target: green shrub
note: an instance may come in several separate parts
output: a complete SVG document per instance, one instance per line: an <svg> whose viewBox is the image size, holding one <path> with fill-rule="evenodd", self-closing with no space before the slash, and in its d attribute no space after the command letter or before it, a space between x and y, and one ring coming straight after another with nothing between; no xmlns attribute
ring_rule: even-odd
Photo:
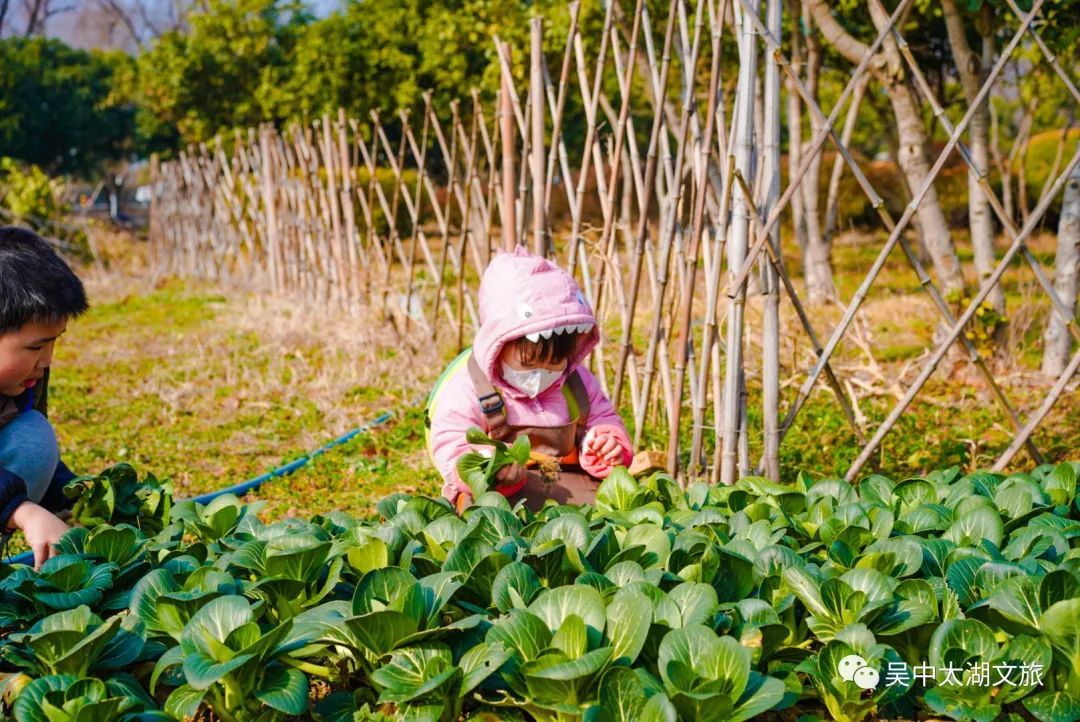
<svg viewBox="0 0 1080 722"><path fill-rule="evenodd" d="M45 237L61 239L67 244L74 255L89 259L89 246L85 231L69 227L63 222L66 214L62 201L64 182L59 178L51 178L36 165L24 166L9 157L0 158L0 223L29 226Z"/></svg>

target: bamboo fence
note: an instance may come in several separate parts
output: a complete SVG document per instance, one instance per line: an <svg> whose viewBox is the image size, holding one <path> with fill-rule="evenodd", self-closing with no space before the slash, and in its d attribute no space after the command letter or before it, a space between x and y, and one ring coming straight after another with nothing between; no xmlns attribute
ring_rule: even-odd
<svg viewBox="0 0 1080 722"><path fill-rule="evenodd" d="M868 0L874 10L888 18L827 116L782 50L783 0L671 0L658 58L651 19L642 0L635 0L631 15L616 1L606 3L601 35L588 39L596 54L586 57L578 2L571 2L569 30L554 74L542 49L543 20L532 20L529 48L517 49L527 82L515 83L512 48L494 37L502 84L492 107L475 94L464 102L437 109L427 93L421 113L361 119L326 115L307 126L263 127L188 149L172 161L154 164L151 240L157 267L164 272L255 287L349 309L364 323L386 323L406 347L428 342L464 347L479 325L476 284L492 254L520 243L565 265L578 276L605 332L591 363L604 388L619 405L626 394L637 445L650 427L666 430L668 468L725 483L754 472L778 479L781 443L820 381L841 409L860 451L846 474L856 480L951 349L970 361L1014 432L1013 442L994 464L1004 469L1021 449L1043 461L1031 438L1080 366L1080 350L1026 420L964 332L1014 257L1026 263L1073 337L1080 342L1080 326L1026 244L1080 161L1078 150L1018 229L962 141L975 105L953 126L896 26L913 0L902 0L890 15L878 0ZM831 183L849 171L876 210L888 237L839 320L820 330L802 301L781 253L781 222L828 142L838 152ZM835 357L839 347L851 337L858 311L898 244L945 328L922 359L918 374L880 424L869 430ZM894 218L849 149L855 105L866 91L872 61L885 41L896 43L916 89L949 140L899 218ZM905 235L920 204L954 150L970 166L1010 242L991 276L956 315ZM1008 0L1019 26L988 75L975 104L985 100L1021 41L1033 42L1078 103L1077 87L1033 28L1044 0L1025 13ZM811 134L781 182L781 80L811 116ZM565 113L571 95L576 95L586 123L581 147L567 148ZM810 343L805 365L780 363L794 335ZM749 429L749 378L760 388L761 429ZM724 41L737 48L738 78L724 78ZM750 434L761 434L762 458L750 459ZM782 387L800 384L784 410ZM845 107L850 107L841 138L834 127ZM722 90L734 81L733 101ZM617 82L615 99L604 91Z"/></svg>

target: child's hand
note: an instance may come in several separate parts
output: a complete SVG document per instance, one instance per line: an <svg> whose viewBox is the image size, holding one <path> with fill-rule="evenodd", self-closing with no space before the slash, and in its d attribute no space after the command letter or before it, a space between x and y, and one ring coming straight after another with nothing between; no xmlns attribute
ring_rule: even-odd
<svg viewBox="0 0 1080 722"><path fill-rule="evenodd" d="M620 463L623 459L623 451L621 446L615 438L607 434L595 434L586 439L585 449L595 455L609 465L614 466Z"/></svg>
<svg viewBox="0 0 1080 722"><path fill-rule="evenodd" d="M503 467L496 472L495 479L499 486L509 486L517 484L523 481L526 477L526 468L516 462Z"/></svg>
<svg viewBox="0 0 1080 722"><path fill-rule="evenodd" d="M20 505L12 515L11 520L17 528L22 530L34 555L34 569L38 570L45 561L56 554L55 544L69 529L68 525L44 508L35 503L27 501Z"/></svg>

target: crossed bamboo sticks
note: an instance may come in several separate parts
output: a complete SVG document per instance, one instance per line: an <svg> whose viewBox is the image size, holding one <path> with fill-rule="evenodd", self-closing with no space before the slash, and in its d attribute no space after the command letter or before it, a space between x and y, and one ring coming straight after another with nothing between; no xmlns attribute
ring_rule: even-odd
<svg viewBox="0 0 1080 722"><path fill-rule="evenodd" d="M1077 102L1080 92L1031 25L1046 0L1036 0L1029 14L1007 1L1020 22L972 106L953 126L895 24L912 2L902 0L876 36L827 116L781 49L781 0L671 0L658 58L652 21L643 0L636 0L629 16L617 1L606 3L598 37L583 38L587 9L577 0L569 4L569 22L556 76L543 50L543 20L531 21L523 97L510 46L495 38L501 85L493 106L475 90L469 100L440 110L427 92L418 116L347 118L345 111L281 130L266 126L206 145L188 148L173 161L152 164L157 191L152 202L153 255L160 271L250 285L348 308L392 329L406 345L444 340L463 347L479 324L475 284L495 251L529 241L535 253L558 257L579 277L607 336L592 360L593 369L618 406L626 391L637 444L656 426L666 428L667 468L727 483L754 471L779 479L782 442L823 375L861 449L845 476L856 479L954 344L977 370L1016 434L994 468L1007 467L1021 447L1040 463L1044 458L1031 438L1078 368L1079 353L1026 422L963 331L1013 259L1021 255L1078 342L1080 327L1025 244L1078 162L1074 155L1021 228L1015 227L961 137L1022 39L1029 36ZM781 221L827 141L839 152L832 182L846 165L890 235L824 344L780 254ZM869 439L831 361L894 248L899 245L946 329L915 379ZM887 39L895 44L918 90L950 138L902 214L895 220L849 150L834 128L845 105L865 91L874 57ZM903 234L953 149L971 168L1011 242L994 272L959 316L954 313ZM780 183L781 75L813 118L812 133L785 188ZM814 361L782 418L782 293L813 350ZM763 455L756 467L749 458L747 343L760 340ZM733 103L725 99L722 57L725 25L738 45L740 70ZM568 147L566 112L578 94L585 134L580 148ZM761 328L748 326L746 310L754 270L762 303ZM555 185L561 186L570 220L562 227L554 211ZM715 438L711 463L704 455L710 408ZM615 81L618 98L608 98L606 81ZM688 464L680 445L689 431ZM590 61L585 41L598 46Z"/></svg>

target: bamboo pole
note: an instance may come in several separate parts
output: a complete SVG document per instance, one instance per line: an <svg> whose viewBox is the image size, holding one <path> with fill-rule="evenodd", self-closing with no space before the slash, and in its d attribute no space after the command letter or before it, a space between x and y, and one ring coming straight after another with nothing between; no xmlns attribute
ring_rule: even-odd
<svg viewBox="0 0 1080 722"><path fill-rule="evenodd" d="M718 338L711 348L711 367L703 364L703 367L711 368L712 383L715 390L713 396L714 430L714 437L713 462L710 477L710 484L717 485L721 483L722 450L721 435L723 420L723 398L720 392L723 384L722 374L721 351L722 342Z"/></svg>
<svg viewBox="0 0 1080 722"><path fill-rule="evenodd" d="M741 380L743 372L742 350L743 318L746 291L745 285L732 283L728 290L727 362L724 393L723 446L721 461L721 483L731 486L736 480L736 448L739 430L745 420L740 414ZM752 171L754 93L756 84L757 46L749 16L756 16L759 0L748 0L742 4L739 50L740 70L736 104L735 170L745 177ZM734 202L729 243L727 247L729 271L742 267L746 256L749 230L749 215L746 199L736 194Z"/></svg>
<svg viewBox="0 0 1080 722"><path fill-rule="evenodd" d="M579 209L583 207L585 190L592 160L592 153L595 146L596 128L596 112L601 90L609 35L613 22L615 2L610 2L606 4L604 26L600 36L600 46L598 51L592 91L586 99L586 132L582 162L576 191L577 205ZM581 213L571 226L570 249L567 266L569 272L573 274L578 260L579 252L582 248L581 237ZM583 63L579 63L579 72L583 81L587 81L585 77L586 70ZM576 48L580 48L580 35L575 37ZM593 294L587 291L590 300L595 298ZM584 94L585 82L581 85Z"/></svg>
<svg viewBox="0 0 1080 722"><path fill-rule="evenodd" d="M475 151L477 144L477 137L479 132L484 129L484 124L475 92L473 96L474 110L472 114L472 127L470 148L474 149L474 156L479 156ZM458 331L457 345L459 352L464 346L464 326L461 309L463 305L464 272L458 275L458 298L459 302ZM472 197L474 185L470 182L467 186L466 200L466 209L468 209ZM463 229L459 246L460 252L464 253L466 235L469 230ZM493 166L489 162L489 174L493 179L495 174ZM489 211L487 216L489 225L491 215ZM477 191L482 190L477 182ZM492 206L489 200L488 209ZM474 167L473 173L477 172Z"/></svg>
<svg viewBox="0 0 1080 722"><path fill-rule="evenodd" d="M457 157L457 147L461 148L469 168L479 160L475 144L471 143L461 126L459 101L451 101L451 149L448 153L446 138L433 107L431 111L431 122L440 151L444 157ZM482 226L482 219L487 214L482 202L482 194L478 194L481 198L479 208L466 212L465 192L462 187L462 182L453 174L448 186L452 196L456 199L462 218L462 224L470 226L469 242L474 266L477 273L481 274L484 268L477 245L477 234L486 241L486 230ZM464 255L458 255L454 266L462 273L466 263ZM468 171L464 176L465 183L479 182L478 178ZM448 198L446 214L448 224L452 206Z"/></svg>
<svg viewBox="0 0 1080 722"><path fill-rule="evenodd" d="M802 151L801 164L796 172L790 175L788 187L778 200L776 206L750 249L742 266L735 274L735 281L731 288L742 288L763 250L763 246L773 226L778 223L784 209L796 193L813 162L813 157L820 152L827 139L835 139L834 125L843 107L847 102L862 76L868 71L871 62L889 32L887 27L881 30L869 48L861 63L856 67L840 95L830 114L819 127L808 148ZM769 46L797 91L805 99L810 93L783 56L779 44L770 43ZM889 20L890 26L904 13L913 0L901 0ZM811 105L820 114L820 107L811 100ZM762 25L758 30L768 32Z"/></svg>
<svg viewBox="0 0 1080 722"><path fill-rule="evenodd" d="M645 43L645 58L643 62L639 51L628 55L628 62L643 65L640 71L643 75L647 73L652 82L652 101L659 104L663 110L663 129L661 133L659 155L668 162L662 164L663 173L658 175L657 197L666 197L674 183L673 170L670 160L673 156L670 146L668 134L670 127L677 127L678 119L668 107L668 100L661 83L649 13L646 7L642 13ZM675 0L676 15L669 26L677 25L678 12L685 0Z"/></svg>
<svg viewBox="0 0 1080 722"><path fill-rule="evenodd" d="M959 140L961 134L1004 66L1008 58L1027 29L1027 25L1022 25L1006 48L990 74L975 103L968 109L918 191L897 223L893 222L880 200L844 146L836 137L832 125L835 118L831 117L822 125L819 140L822 132L831 138L865 192L869 195L890 232L890 236L822 352L809 377L801 388L780 429L780 439L782 440L813 386L822 371L854 317L855 313L881 269L889 252L899 242L914 267L920 273L921 265L907 246L901 235L930 186ZM791 74L790 69L779 53L780 44L765 27L754 17L759 32L781 62L811 112L820 118L821 110L801 82ZM926 279L923 284L929 291L939 309L945 308L943 314L951 314L923 270L920 275ZM752 257L752 253L738 275L737 283L744 282ZM770 230L779 216L774 210L766 227ZM759 236L754 248L759 252L763 236ZM991 386L997 386L987 370L985 377L991 377ZM815 139L815 147L810 154L818 152L819 146ZM842 104L838 103L833 112L834 117ZM965 337L960 343L966 347L969 343ZM1003 395L994 394L1003 402ZM887 26L882 32L891 32ZM1043 0L1036 0L1040 7Z"/></svg>
<svg viewBox="0 0 1080 722"><path fill-rule="evenodd" d="M762 262L761 290L765 300L762 333L762 367L765 476L774 481L780 481L779 449L780 341L779 293L777 271L768 261ZM766 65L764 83L764 104L763 163L764 189L762 207L767 214L780 195L780 76L779 65L775 57ZM782 0L767 0L767 25L776 38L780 38L782 23ZM780 240L778 229L774 229L767 242L779 256Z"/></svg>
<svg viewBox="0 0 1080 722"><path fill-rule="evenodd" d="M368 189L365 194L359 186L356 191L355 196L360 203L361 211L364 221L370 250L377 261L379 269L383 269L388 263L381 243L378 238L377 229L375 225L374 207L374 192L373 185L375 181L374 175L369 173ZM357 121L351 119L350 124L353 134L353 147L359 160L363 160L363 155L360 151L360 146L363 141ZM374 302L376 289L371 280L373 273L371 268L366 275L366 280L369 285L369 298Z"/></svg>
<svg viewBox="0 0 1080 722"><path fill-rule="evenodd" d="M1080 103L1080 92L1069 73L1065 71L1060 64L1058 57L1046 46L1045 42L1037 32L1032 29L1029 33L1035 41L1041 52L1045 61L1050 65L1056 75L1060 78L1074 100ZM1018 16L1025 29L1030 28L1041 7L1034 7L1027 13L1023 12L1014 0L1005 0L1014 14Z"/></svg>
<svg viewBox="0 0 1080 722"><path fill-rule="evenodd" d="M766 247L769 262L783 286L800 322L810 341L816 355L820 355L823 349L806 311L785 268L779 247L774 244ZM824 372L828 383L836 396L843 412L860 444L866 444L865 434L830 364L826 364ZM733 176L745 198L753 218L758 227L764 226L766 220L754 204L752 192L746 181L739 173L735 172Z"/></svg>
<svg viewBox="0 0 1080 722"><path fill-rule="evenodd" d="M452 132L451 145L449 156L445 156L445 140L436 121L431 123L435 129L437 141L443 150L444 156L449 158L448 167L448 188L452 189L447 195L446 222L442 230L439 266L439 271L436 281L436 287L434 307L438 308L441 302L443 290L445 285L447 261L450 254L450 246L449 231L452 218L452 203L454 199L454 190L458 188L457 179L457 164L458 138L456 132ZM452 130L459 121L457 101L452 101L451 105L452 119ZM462 209L462 217L461 228L466 229L468 221L468 209ZM432 342L437 343L438 337L439 323L432 325ZM433 111L429 102L427 108L427 115L432 116ZM466 162L466 179L471 170ZM465 266L462 262L460 275L464 274Z"/></svg>
<svg viewBox="0 0 1080 722"><path fill-rule="evenodd" d="M978 102L968 110L958 127L958 132L949 141L896 225L856 294L854 301L850 303L806 382L802 386L780 429L781 440L808 396L813 384L849 326L858 308L884 264L885 259L900 238L900 234L910 221L924 196L957 142L959 132L963 131L973 114ZM789 200L796 183L802 180L801 172L808 168L813 155L820 151L821 143L826 137L830 137L841 153L848 153L836 137L833 125L843 103L838 102L829 118L822 122L811 149L804 157L798 180L793 179L791 184L774 209L753 247L747 255L728 290L729 296L744 285L749 272L773 227L777 223L782 205ZM762 24L755 14L747 12L746 16L750 18L789 76L810 111L821 119L821 110L800 79L794 76L780 51L780 44ZM1004 55L989 75L991 82L1004 66ZM1026 28L1022 27L1006 50L1006 56L1013 48ZM849 165L858 178L863 176L857 165L852 160ZM845 90L852 89L860 73L856 73ZM879 41L889 32L889 28L883 28ZM989 81L980 94L984 96L989 88ZM747 6L749 0L739 0L740 5ZM889 23L895 22L895 12ZM904 7L903 1L897 11ZM1041 5L1042 0L1035 0Z"/></svg>
<svg viewBox="0 0 1080 722"><path fill-rule="evenodd" d="M826 243L830 245L838 227L839 187L844 167L844 158L838 153L835 157L828 187L823 235ZM869 84L870 76L863 76L858 85L850 102L841 134L841 142L846 146L850 146L859 112L866 90Z"/></svg>
<svg viewBox="0 0 1080 722"><path fill-rule="evenodd" d="M501 41L498 35L493 36L500 67L500 81L505 80L508 86L512 112L517 125L517 133L524 139L529 138L529 123L527 119L517 92L513 75L512 51L509 43Z"/></svg>
<svg viewBox="0 0 1080 722"><path fill-rule="evenodd" d="M642 197L626 311L626 319L623 326L612 400L617 409L620 402L626 366L630 355L635 312L640 286L646 240L648 235L649 217L657 171L657 156L663 120L665 98L671 59L671 47L675 22L676 5L682 0L671 0L664 39L664 46L656 97L642 189ZM654 308L659 308L663 293L661 289L654 298ZM639 396L647 401L649 371L646 370L645 392ZM634 48L628 55L627 67L632 69ZM638 409L636 418L643 419L643 409ZM686 97L692 99L692 92L687 88ZM640 436L640 429L634 432Z"/></svg>
<svg viewBox="0 0 1080 722"><path fill-rule="evenodd" d="M1080 163L1080 148L1078 148L1064 174L1059 177L1051 193L1034 209L1017 238L1002 257L994 271L938 346L924 365L919 375L879 427L874 435L855 460L845 476L850 481L854 479L885 436L889 432L932 374L949 348L963 332L963 328L973 317L995 284L999 282L1007 266L1020 250L1025 239L1034 231L1050 204L1074 170ZM1031 433L1022 431L1018 438L1026 439Z"/></svg>
<svg viewBox="0 0 1080 722"><path fill-rule="evenodd" d="M278 256L278 230L276 214L273 173L270 158L270 129L264 125L260 132L260 145L262 156L263 201L264 205L266 239L269 262L269 272L274 292L281 292L284 286L283 271L280 267L280 260Z"/></svg>
<svg viewBox="0 0 1080 722"><path fill-rule="evenodd" d="M422 189L425 177L428 146L428 138L430 130L430 116L431 92L427 91L424 95L424 116L421 145L418 154L414 148L414 155L418 168L418 175L413 202L412 219L412 228L405 305L406 313L405 328L408 333L411 316L411 304L415 281L417 247L422 234L421 227ZM402 112L401 119L403 129L408 127L408 117Z"/></svg>
<svg viewBox="0 0 1080 722"><path fill-rule="evenodd" d="M690 330L697 270L697 262L704 226L707 175L713 135L715 131L717 98L721 79L722 16L711 14L711 61L708 81L706 122L703 141L698 145L698 161L696 170L697 190L693 205L691 239L691 255L687 286L680 315L678 341L676 347L676 360L674 393L676 401L668 441L668 471L676 473L679 455L679 433L682 411L681 397L687 366L690 356L691 334ZM698 388L690 395L696 407L698 398L703 398L704 390L699 379ZM692 454L689 469L696 469L696 455L700 450L692 445ZM709 353L709 349L703 346L703 358Z"/></svg>
<svg viewBox="0 0 1080 722"><path fill-rule="evenodd" d="M626 181L640 196L642 189L641 171L632 118L628 116L626 122L625 143L618 162L625 169L629 163L630 174L622 174ZM605 256L601 257L601 262L615 269L608 277L614 292L621 323L624 330L630 323L627 308L627 298L616 245L611 243ZM597 159L594 164L598 195L605 223L621 224L622 216L610 201L615 195L614 190L609 196L607 177L603 172L603 153L598 144L594 149ZM620 84L619 92L624 98L632 95L632 88L626 85L627 74L623 69L628 66L621 58L618 32L614 27L611 32L611 45L616 77ZM635 419L641 411L640 403L644 400L638 393L637 365L631 364L628 372L617 373L617 379L628 377L631 385L631 395ZM600 346L593 357L597 368L605 371L600 380L607 391L607 367L604 361L605 347ZM605 96L600 94L600 105L612 126L618 126L617 115ZM607 305L602 297L598 312L606 319L608 311ZM615 159L610 157L609 162L613 166ZM642 19L646 15L643 9Z"/></svg>
<svg viewBox="0 0 1080 722"><path fill-rule="evenodd" d="M567 190L568 202L573 213L573 197L570 191L571 183L565 149L562 139L562 125L566 102L570 67L573 56L574 41L578 34L578 23L580 11L580 0L572 0L569 6L570 20L559 79L557 98L553 104L549 89L548 98L549 106L553 107L552 122L552 145L548 157L544 195L545 218L550 214L551 197L557 152L562 162L563 170L562 177L564 186ZM550 89L550 77L547 83Z"/></svg>
<svg viewBox="0 0 1080 722"><path fill-rule="evenodd" d="M493 128L489 135L486 124L482 114L482 107L479 102L477 89L473 89L473 98L474 112L480 115L480 131L488 161L488 178L487 205L489 212L487 219L489 242L486 249L485 268L492 258L494 245L491 241L491 227L494 221L494 214L490 211L497 203L500 219L503 217L503 208L502 195L496 192L501 181L501 175L496 173L495 159L502 133L496 135L494 130L499 129L500 118L493 118ZM497 99L496 108L501 107L502 90L500 89Z"/></svg>
<svg viewBox="0 0 1080 722"><path fill-rule="evenodd" d="M619 120L615 132L614 149L611 154L611 167L605 204L608 209L612 209L614 205L614 195L621 163L622 150L625 142L627 120L631 103L631 94L626 92L621 100ZM594 307L600 314L603 307L603 295L608 264L609 248L613 232L614 214L609 214L605 219L599 242L599 248L601 256L601 263L598 270L595 291ZM636 0L635 10L629 46L629 57L634 57L640 30L643 4L644 0ZM621 87L629 88L632 80L633 64L627 62Z"/></svg>
<svg viewBox="0 0 1080 722"><path fill-rule="evenodd" d="M339 203L337 183L338 166L339 162L335 160L334 142L329 113L322 115L322 140L323 166L325 170L332 240L332 252L334 260L334 272L333 283L336 299L340 304L345 305L348 280L346 265L346 254Z"/></svg>
<svg viewBox="0 0 1080 722"><path fill-rule="evenodd" d="M557 154L562 183L567 200L568 207L572 215L577 212L573 186L571 182L572 176L566 146L561 127L563 109L559 108L551 78L545 62L543 69L545 84L549 107L553 109L552 114L553 131L552 138L552 147L549 156L549 165L546 178L545 199L545 216L548 220L549 225L548 230L549 241L552 245L550 251L555 252L554 241L550 224L551 220L550 197L553 184L554 162Z"/></svg>
<svg viewBox="0 0 1080 722"><path fill-rule="evenodd" d="M1027 443L1032 433L1041 423L1052 408L1060 398L1066 386L1080 369L1080 348L1078 348L1067 367L1059 377L1039 408L1032 414L1027 423L1021 430L1013 442L994 464L992 470L996 472L1003 472L1021 448Z"/></svg>
<svg viewBox="0 0 1080 722"><path fill-rule="evenodd" d="M663 301L668 281L668 271L672 249L677 236L676 229L683 185L682 173L688 145L687 138L690 118L696 102L692 87L684 87L683 102L677 139L677 148L673 173L674 183L667 199L666 220L661 223L662 243L658 267L660 274L658 278L658 300ZM663 335L663 325L665 318L671 318L673 314L664 314L662 305L656 304L654 310L648 348L646 355L642 397L648 397L658 345ZM693 44L688 65L695 68L700 46L700 39L703 16L704 3L699 3L695 23ZM672 474L676 471L677 445L669 449L668 469ZM681 403L669 393L669 420L673 421L677 416L672 407ZM639 417L635 430L635 437L639 442L643 431L644 417ZM692 303L692 297L687 296L687 304ZM672 433L679 433L676 425ZM676 455L672 457L672 449ZM665 363L665 368L671 368Z"/></svg>
<svg viewBox="0 0 1080 722"><path fill-rule="evenodd" d="M513 150L516 146L514 138L514 115L511 100L512 87L505 71L502 75L499 118L502 147L502 204L500 221L502 230L503 250L512 251L517 244L515 212L516 194L514 186L515 175ZM506 46L500 51L510 58L510 48ZM500 42L496 38L497 48Z"/></svg>
<svg viewBox="0 0 1080 722"><path fill-rule="evenodd" d="M1022 420L1006 396L982 357L966 335L961 335L960 340L971 362L981 374L996 401L1010 419L1018 434L1022 429ZM1002 206L990 185L986 171L978 169L970 150L958 139L957 146L961 156L967 164L977 184L1001 222L1010 240L1016 240L1018 232L1010 216ZM897 35L900 52L911 69L917 86L929 103L935 115L946 132L953 136L955 131L944 110L938 102L906 43ZM901 236L900 242L902 249L919 276L921 284L931 296L946 324L950 326L956 322L951 310L923 267L918 257ZM1021 245L1021 252L1035 273L1038 280L1050 297L1052 308L1072 324L1073 335L1080 341L1079 329L1071 313L1054 292L1040 265L1025 245ZM1044 462L1044 457L1029 436L1024 443L1033 460L1040 464ZM886 225L892 222L890 217Z"/></svg>
<svg viewBox="0 0 1080 722"><path fill-rule="evenodd" d="M701 393L694 406L691 440L691 473L697 474L704 473L705 467L695 465L703 456L707 390L711 380L714 391L714 422L713 429L715 440L712 483L719 483L720 453L720 420L722 416L721 385L719 370L719 347L717 316L721 275L725 245L731 182L735 159L728 151L723 95L718 93L714 122L718 131L718 149L721 158L727 158L726 170L722 175L722 189L719 201L720 209L716 218L712 240L712 262L707 279L705 315L698 385ZM719 13L710 2L711 20L715 33L722 33L724 19L727 13L727 0L721 0ZM712 148L706 147L705 152L711 156Z"/></svg>
<svg viewBox="0 0 1080 722"><path fill-rule="evenodd" d="M624 164L628 156L631 173L628 179L633 191L632 197L636 198L639 212L644 198L643 189L643 178L640 154L636 141L636 133L632 116L627 119L627 139L623 154ZM610 125L614 127L617 123L617 112L605 94L601 93L599 100L599 106ZM613 30L611 42L613 51L613 58L617 77L622 78L622 68L625 67L620 51L618 33ZM607 188L606 177L602 175L604 180L597 179L598 187ZM627 92L625 88L620 87L619 93ZM606 198L606 194L599 199L602 203Z"/></svg>
<svg viewBox="0 0 1080 722"><path fill-rule="evenodd" d="M316 237L322 254L326 259L327 271L322 278L317 279L320 289L317 299L319 303L330 304L339 286L337 279L339 264L337 245L331 231L331 210L326 185L320 175L320 171L331 172L324 165L320 167L319 162L321 148L324 164L326 159L323 135L318 129L318 123L313 123L313 142L311 156L312 171L310 175L312 190L318 205L318 215L322 226ZM289 269L295 272L295 267Z"/></svg>
<svg viewBox="0 0 1080 722"><path fill-rule="evenodd" d="M531 106L531 159L533 242L533 253L542 256L547 256L548 247L546 221L546 203L547 189L545 154L545 91L543 77L543 20L538 16L531 20L530 92ZM556 143L553 136L552 148L554 152Z"/></svg>
<svg viewBox="0 0 1080 722"><path fill-rule="evenodd" d="M430 114L424 114L429 118L425 122L425 135L423 148L417 145L406 115L402 111L401 118L403 130L403 139L418 162L418 171L415 189L415 200L405 193L402 197L412 228L411 232L422 253L428 273L433 278L439 273L422 227L421 189L426 187L436 216L436 222L441 229L445 224L445 219L438 207L438 198L427 172L425 159L427 155L427 134L430 128ZM401 187L405 187L404 169L402 159L395 165L391 159L391 169ZM441 308L453 324L454 314L447 301ZM389 150L389 143L385 133L381 133L385 149ZM433 309L437 317L439 307Z"/></svg>
<svg viewBox="0 0 1080 722"><path fill-rule="evenodd" d="M396 161L392 149L380 122L378 113L374 111L370 115L372 122L372 148L370 152L362 136L357 136L358 148L371 177L371 186L388 226L387 251L388 255L383 284L383 312L393 318L389 303L393 266L390 257L396 252L400 266L405 268L408 264L397 228L397 211L401 194L402 178L399 169L405 152L406 138L403 132ZM395 182L391 200L387 200L384 190L378 180L378 168L377 163L378 149L381 143L395 177Z"/></svg>
<svg viewBox="0 0 1080 722"><path fill-rule="evenodd" d="M531 174L532 164L532 134L531 136L533 100L531 93L527 93L524 106L520 113L524 119L525 125L519 128L521 143L518 164L518 187L515 207L517 223L515 238L522 247L528 248L530 245L527 237L530 233L528 223L529 218L532 214L529 202L532 196ZM518 112L519 99L515 91L511 97L515 104L515 112ZM510 63L508 55L504 64L504 72L510 75Z"/></svg>
<svg viewBox="0 0 1080 722"><path fill-rule="evenodd" d="M987 169L980 169L971 152L962 141L962 136L958 136L956 146L961 157L968 166L981 190L1011 239L1015 239L1018 232L1012 219L1005 211L990 184ZM1059 315L1076 341L1080 342L1080 326L1072 310L1062 302L1038 261L1026 246L1021 247L1021 252L1051 302L1052 307ZM896 33L901 55L912 70L912 74L920 91L930 104L933 111L945 131L951 135L955 130L926 80L906 42ZM1035 453L1035 458L1039 458L1039 454ZM1044 184L1043 195L1046 189Z"/></svg>

